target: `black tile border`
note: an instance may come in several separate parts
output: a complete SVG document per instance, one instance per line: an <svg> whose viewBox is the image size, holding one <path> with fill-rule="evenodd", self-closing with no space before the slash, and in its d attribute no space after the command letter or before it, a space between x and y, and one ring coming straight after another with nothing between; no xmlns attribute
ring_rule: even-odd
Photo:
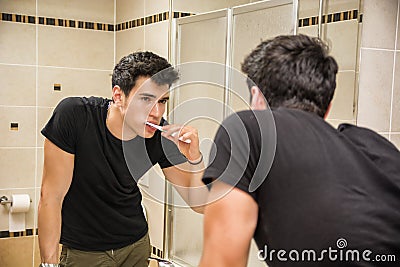
<svg viewBox="0 0 400 267"><path fill-rule="evenodd" d="M357 19L359 23L362 23L363 14L359 14L359 10L347 10L349 11L344 11L335 13L327 14L322 16L322 24L338 22L340 22ZM310 26L317 25L319 20L318 16L314 16L314 17L303 18L299 19L298 24L299 27L305 27Z"/></svg>
<svg viewBox="0 0 400 267"><path fill-rule="evenodd" d="M0 239L3 238L13 238L18 237L33 236L38 234L38 230L31 229L27 229L24 231L18 232L0 231Z"/></svg>
<svg viewBox="0 0 400 267"><path fill-rule="evenodd" d="M10 22L34 24L62 27L83 29L92 30L107 31L111 32L116 31L120 31L164 21L169 19L169 12L164 12L162 13L156 14L145 17L135 19L116 24L116 25L104 23L90 22L85 21L64 19L47 17L40 17L25 15L6 13L1 13L1 21L6 21ZM331 23L357 19L359 23L362 23L363 18L363 14L359 14L359 10L350 10L328 14L322 16L322 24ZM298 22L298 27L304 27L316 25L318 24L318 16L313 16L315 17L300 18ZM182 12L173 12L173 18L178 18L195 15L194 13Z"/></svg>
<svg viewBox="0 0 400 267"><path fill-rule="evenodd" d="M36 24L50 26L73 28L92 30L107 31L111 32L116 31L120 31L164 21L169 19L169 12L165 12L156 14L120 23L116 25L112 24L75 20L56 18L39 16L39 17L34 16L17 14L7 13L1 13L1 17L0 21L3 21L21 23ZM178 18L195 15L196 14L184 12L174 12L173 15L174 18Z"/></svg>
<svg viewBox="0 0 400 267"><path fill-rule="evenodd" d="M152 246L152 254L153 254L162 259L163 259L163 251L159 249L156 247Z"/></svg>
<svg viewBox="0 0 400 267"><path fill-rule="evenodd" d="M114 31L114 25L105 23L88 22L73 20L57 18L45 17L40 17L25 15L5 13L1 13L1 21L4 21L20 23L37 24L42 25L62 27L71 28L78 28L91 30L108 31Z"/></svg>
<svg viewBox="0 0 400 267"><path fill-rule="evenodd" d="M139 18L133 20L120 23L116 25L116 31L120 31L129 29L142 26L151 24L167 20L169 19L169 12L164 12L162 13L156 14L145 17ZM195 15L194 13L180 12L173 12L173 18L178 18Z"/></svg>

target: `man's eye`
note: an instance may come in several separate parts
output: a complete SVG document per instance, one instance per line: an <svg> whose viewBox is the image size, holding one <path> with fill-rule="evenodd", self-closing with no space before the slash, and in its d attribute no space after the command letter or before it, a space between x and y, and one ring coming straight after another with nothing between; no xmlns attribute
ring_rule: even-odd
<svg viewBox="0 0 400 267"><path fill-rule="evenodd" d="M142 97L141 99L146 102L150 102L151 101L150 97Z"/></svg>
<svg viewBox="0 0 400 267"><path fill-rule="evenodd" d="M167 99L163 99L158 102L162 104L163 104L167 103Z"/></svg>

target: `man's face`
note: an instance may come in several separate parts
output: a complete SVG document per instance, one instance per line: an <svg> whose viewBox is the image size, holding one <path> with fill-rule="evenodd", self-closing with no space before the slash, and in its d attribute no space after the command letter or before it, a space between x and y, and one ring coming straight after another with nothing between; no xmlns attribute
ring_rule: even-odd
<svg viewBox="0 0 400 267"><path fill-rule="evenodd" d="M166 105L169 98L169 84L162 85L158 85L148 77L139 77L136 81L135 87L131 91L124 104L125 115L124 122L123 134L128 140L130 135L138 135L145 138L151 138L157 130L145 124L146 121L159 125L162 117L166 109Z"/></svg>

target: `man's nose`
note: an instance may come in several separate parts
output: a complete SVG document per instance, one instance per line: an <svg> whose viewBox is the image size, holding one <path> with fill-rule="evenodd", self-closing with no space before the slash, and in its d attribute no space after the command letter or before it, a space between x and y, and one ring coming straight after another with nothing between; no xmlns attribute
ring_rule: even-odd
<svg viewBox="0 0 400 267"><path fill-rule="evenodd" d="M163 110L160 103L156 103L153 107L151 111L151 115L155 117L161 117L163 113Z"/></svg>

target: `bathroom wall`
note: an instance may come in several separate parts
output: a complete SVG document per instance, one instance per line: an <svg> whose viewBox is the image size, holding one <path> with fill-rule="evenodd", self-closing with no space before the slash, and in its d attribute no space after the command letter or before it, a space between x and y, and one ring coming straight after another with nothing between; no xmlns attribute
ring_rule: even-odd
<svg viewBox="0 0 400 267"><path fill-rule="evenodd" d="M335 127L341 123L356 123L357 87L358 69L359 33L362 26L362 22L360 17L362 13L359 0L325 0L323 3L323 17L321 31L321 39L327 43L330 49L330 54L337 60L339 67L339 71L337 77L337 88L333 100L332 107L326 120ZM318 23L319 1L311 0L299 0L299 28L297 32L313 36L318 36Z"/></svg>
<svg viewBox="0 0 400 267"><path fill-rule="evenodd" d="M33 201L26 219L26 231L19 233L8 233L8 213L6 207L0 206L0 266L37 266L39 262L37 238L37 206L39 197L43 159L43 139L40 132L56 104L62 98L72 95L97 95L108 97L112 94L110 76L114 64L124 55L136 50L150 50L168 58L168 25L169 11L168 0L99 0L95 2L74 0L58 2L49 0L24 0L14 1L0 0L0 169L0 196L15 193L28 193ZM358 103L355 120L342 117L330 118L333 124L343 121L355 122L359 125L374 129L400 147L400 100L399 5L400 0L369 0L364 3L360 60L355 69L348 71L357 78L359 65L359 88L354 97ZM141 182L144 193L144 204L147 208L154 253L161 255L163 234L164 206L152 196L163 195L163 185L159 179L159 170L155 169ZM180 17L226 7L226 2L209 0L205 3L194 0L173 0L173 17ZM300 32L316 35L316 27L302 25ZM316 15L305 10L298 18L310 18ZM349 60L337 49L335 54L344 61ZM235 1L231 6L255 1ZM329 35L329 29L323 32Z"/></svg>
<svg viewBox="0 0 400 267"><path fill-rule="evenodd" d="M376 130L395 144L400 148L400 59L399 16L400 0L369 0L364 2L364 11L360 63L360 71L357 124L366 127Z"/></svg>
<svg viewBox="0 0 400 267"><path fill-rule="evenodd" d="M0 266L37 266L39 262L37 239L37 207L40 191L43 156L43 137L39 133L59 100L69 95L91 95L110 96L111 92L110 74L114 63L114 0L100 0L95 2L75 0L67 1L37 0L24 0L14 1L0 0L0 138L0 196L23 193L29 194L32 200L31 207L26 217L26 231L19 233L8 233L8 211L5 206L0 206Z"/></svg>

